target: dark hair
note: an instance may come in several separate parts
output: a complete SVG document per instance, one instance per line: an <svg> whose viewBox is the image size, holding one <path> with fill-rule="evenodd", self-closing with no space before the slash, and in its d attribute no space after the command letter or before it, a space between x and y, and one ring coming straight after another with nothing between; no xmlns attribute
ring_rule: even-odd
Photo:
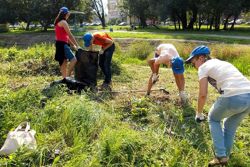
<svg viewBox="0 0 250 167"><path fill-rule="evenodd" d="M55 27L56 25L56 24L62 20L66 20L66 17L67 13L59 12L59 13L56 18L54 22Z"/></svg>
<svg viewBox="0 0 250 167"><path fill-rule="evenodd" d="M213 58L208 55L200 55L193 57L197 60L199 57L204 56L205 60L206 61L211 59Z"/></svg>

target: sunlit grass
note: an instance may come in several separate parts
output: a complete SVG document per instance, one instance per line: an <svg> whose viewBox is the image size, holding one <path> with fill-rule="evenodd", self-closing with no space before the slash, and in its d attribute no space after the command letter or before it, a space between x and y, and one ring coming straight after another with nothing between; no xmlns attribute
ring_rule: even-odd
<svg viewBox="0 0 250 167"><path fill-rule="evenodd" d="M7 136L7 133L21 122L30 121L31 127L37 131L36 138L39 147L35 150L21 149L7 158L0 158L0 166L66 166L70 167L87 166L190 166L190 164L195 167L206 166L208 161L213 157L210 136L207 123L197 124L194 120L195 111L197 107L198 87L198 81L197 70L187 65L185 74L186 90L189 95L190 105L182 107L179 102L179 98L171 69L162 66L160 70L160 80L153 88L164 88L171 93L163 99L161 92L155 92L149 97L145 97L145 92L138 93L132 92L121 93L114 95L97 95L92 93L68 94L65 87L54 87L49 99L42 90L55 80L60 79L59 67L53 59L55 49L50 45L39 45L24 49L16 47L7 48L0 48L0 124L0 144L2 145ZM113 58L114 62L113 90L146 90L148 79L151 73L150 69L147 65L146 59L153 56L151 52L156 44L144 41L143 45L147 46L148 56L140 55L126 49L135 50L144 54L145 47L128 46L123 48L118 44ZM240 45L210 44L213 56L233 62L244 74L249 60L249 47ZM240 165L246 167L250 164L249 152L250 136L249 132L250 124L248 117L237 132L235 145L229 167ZM198 43L174 42L181 56L185 58ZM213 103L219 95L209 85L209 94L205 110L206 115Z"/></svg>

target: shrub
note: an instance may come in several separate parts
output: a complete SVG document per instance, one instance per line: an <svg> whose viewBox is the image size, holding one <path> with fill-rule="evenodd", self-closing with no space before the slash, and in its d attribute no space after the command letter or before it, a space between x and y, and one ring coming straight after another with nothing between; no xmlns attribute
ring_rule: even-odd
<svg viewBox="0 0 250 167"><path fill-rule="evenodd" d="M4 32L8 32L9 30L8 24L0 24L0 33Z"/></svg>
<svg viewBox="0 0 250 167"><path fill-rule="evenodd" d="M145 41L141 42L142 41L136 41L131 43L128 49L128 56L140 59L141 60L145 60L154 49L154 47L150 45L150 43Z"/></svg>

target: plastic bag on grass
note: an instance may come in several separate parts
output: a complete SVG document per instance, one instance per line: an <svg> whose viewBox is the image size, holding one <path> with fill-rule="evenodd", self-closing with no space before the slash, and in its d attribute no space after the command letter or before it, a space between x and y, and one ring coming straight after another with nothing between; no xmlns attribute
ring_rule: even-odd
<svg viewBox="0 0 250 167"><path fill-rule="evenodd" d="M35 132L36 134L35 130L32 130L31 131L29 122L22 122L14 131L10 131L8 134L7 138L4 143L0 151L0 155L8 155L15 152L16 150L22 146L25 146L30 149L36 149L37 144L36 146Z"/></svg>

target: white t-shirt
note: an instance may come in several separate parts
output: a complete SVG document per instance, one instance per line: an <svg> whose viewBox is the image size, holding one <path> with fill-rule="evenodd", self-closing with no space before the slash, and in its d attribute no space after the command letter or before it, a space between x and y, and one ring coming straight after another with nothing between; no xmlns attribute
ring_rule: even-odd
<svg viewBox="0 0 250 167"><path fill-rule="evenodd" d="M227 62L216 59L212 59L207 61L199 67L198 72L199 80L206 77L208 78L209 83L217 89L219 93L221 93L223 97L227 97L241 94L250 93L250 81L239 72L238 69L231 64Z"/></svg>
<svg viewBox="0 0 250 167"><path fill-rule="evenodd" d="M155 61L159 64L163 63L169 65L170 65L170 61L172 58L177 56L178 58L179 56L179 55L174 45L170 44L160 44L156 49L159 54L159 57L155 58Z"/></svg>

